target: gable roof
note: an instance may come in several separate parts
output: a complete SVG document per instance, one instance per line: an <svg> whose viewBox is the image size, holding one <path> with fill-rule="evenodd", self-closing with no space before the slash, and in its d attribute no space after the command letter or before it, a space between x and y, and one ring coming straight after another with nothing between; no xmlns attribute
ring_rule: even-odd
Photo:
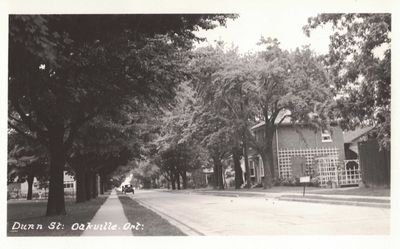
<svg viewBox="0 0 400 249"><path fill-rule="evenodd" d="M344 143L351 143L353 142L364 135L365 135L371 131L374 127L368 126L367 127L359 128L354 129L356 130L348 131L344 132L343 136L344 138Z"/></svg>
<svg viewBox="0 0 400 249"><path fill-rule="evenodd" d="M288 110L281 110L275 120L275 124L279 124L278 123L284 116L285 115L290 114L290 111ZM290 117L285 117L283 121L282 121L280 125L288 125L292 124L292 121ZM257 124L252 127L251 126L251 130L253 130L263 126L264 124L265 126L265 121L261 121L261 122Z"/></svg>

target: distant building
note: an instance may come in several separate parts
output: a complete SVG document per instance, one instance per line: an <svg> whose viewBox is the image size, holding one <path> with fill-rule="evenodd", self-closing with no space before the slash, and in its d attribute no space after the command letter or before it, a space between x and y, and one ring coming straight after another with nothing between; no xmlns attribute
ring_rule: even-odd
<svg viewBox="0 0 400 249"><path fill-rule="evenodd" d="M19 183L18 182L12 183L7 186L8 190L9 197L12 198L25 198L27 197L28 189L28 184L26 180L25 182ZM69 175L65 170L64 173L64 192L66 196L75 196L76 190L76 182L73 176ZM47 198L48 190L48 184L42 184L42 186L35 176L32 187L32 194L34 198ZM18 179L15 180L18 181Z"/></svg>

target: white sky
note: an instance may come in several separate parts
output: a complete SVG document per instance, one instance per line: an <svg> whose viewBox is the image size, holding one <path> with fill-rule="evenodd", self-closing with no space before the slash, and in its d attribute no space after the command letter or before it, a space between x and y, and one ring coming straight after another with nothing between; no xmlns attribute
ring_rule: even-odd
<svg viewBox="0 0 400 249"><path fill-rule="evenodd" d="M289 50L293 50L297 47L310 44L312 50L319 54L323 54L328 53L329 39L329 35L332 31L330 27L313 30L309 39L303 32L302 27L307 24L307 18L315 16L319 13L315 12L304 13L304 11L298 12L294 9L283 12L281 11L269 11L240 13L238 18L234 20L228 20L226 27L218 27L212 30L207 31L203 30L197 33L199 36L207 38L207 42L203 43L197 46L204 46L217 40L222 40L226 42L229 47L232 44L238 47L239 51L243 53L250 51L257 51L259 46L255 45L259 42L261 36L275 38L281 43L281 48Z"/></svg>

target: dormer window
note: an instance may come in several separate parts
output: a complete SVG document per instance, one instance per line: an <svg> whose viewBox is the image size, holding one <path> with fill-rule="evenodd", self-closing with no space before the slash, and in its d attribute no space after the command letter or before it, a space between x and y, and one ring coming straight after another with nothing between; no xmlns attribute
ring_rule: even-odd
<svg viewBox="0 0 400 249"><path fill-rule="evenodd" d="M322 142L332 142L331 133L327 130L323 130L321 133Z"/></svg>

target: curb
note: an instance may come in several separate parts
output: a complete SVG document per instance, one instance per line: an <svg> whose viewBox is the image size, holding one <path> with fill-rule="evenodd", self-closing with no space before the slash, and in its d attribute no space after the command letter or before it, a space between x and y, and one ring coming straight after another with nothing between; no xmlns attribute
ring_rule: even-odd
<svg viewBox="0 0 400 249"><path fill-rule="evenodd" d="M329 204L340 205L361 206L365 207L386 208L390 208L390 203L384 203L370 202L350 201L341 200L329 199L314 199L308 198L284 197L280 197L279 200L284 201L306 202L312 203Z"/></svg>
<svg viewBox="0 0 400 249"><path fill-rule="evenodd" d="M221 192L193 192L194 194L205 195L223 196L226 197L266 197L266 195L265 194L247 193L239 193Z"/></svg>

